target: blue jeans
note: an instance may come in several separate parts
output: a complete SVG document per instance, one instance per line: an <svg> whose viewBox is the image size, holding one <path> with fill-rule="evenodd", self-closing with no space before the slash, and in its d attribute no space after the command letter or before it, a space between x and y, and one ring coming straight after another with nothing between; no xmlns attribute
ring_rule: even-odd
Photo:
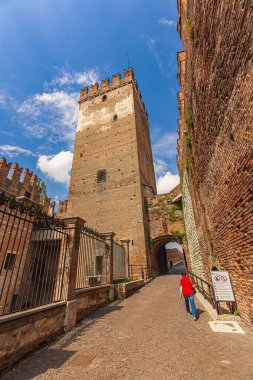
<svg viewBox="0 0 253 380"><path fill-rule="evenodd" d="M187 313L190 313L189 301L190 299L190 301L192 312L193 317L196 318L196 309L194 299L194 295L185 295L184 298L185 298L185 302Z"/></svg>

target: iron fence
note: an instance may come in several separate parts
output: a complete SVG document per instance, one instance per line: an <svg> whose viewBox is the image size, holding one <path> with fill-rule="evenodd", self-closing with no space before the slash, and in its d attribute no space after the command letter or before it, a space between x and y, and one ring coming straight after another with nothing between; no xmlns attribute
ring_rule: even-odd
<svg viewBox="0 0 253 380"><path fill-rule="evenodd" d="M152 277L152 273L151 269L145 266L136 264L130 264L129 266L130 278L133 280L144 279L145 281L150 278Z"/></svg>
<svg viewBox="0 0 253 380"><path fill-rule="evenodd" d="M217 308L217 305L214 296L212 286L209 282L200 277L186 269L186 271L194 283L196 287L204 297L205 298L215 307Z"/></svg>
<svg viewBox="0 0 253 380"><path fill-rule="evenodd" d="M80 242L78 254L78 265L77 270L76 289L80 289L88 287L92 287L107 284L108 276L107 272L108 270L108 247L106 242L104 236L100 234L94 230L84 226L80 234Z"/></svg>
<svg viewBox="0 0 253 380"><path fill-rule="evenodd" d="M27 199L18 200L2 192L0 195L0 315L23 310L59 301L63 299L63 283L68 237L66 232L64 223L41 212L40 207L36 207Z"/></svg>
<svg viewBox="0 0 253 380"><path fill-rule="evenodd" d="M85 227L75 229L73 239L78 239L79 244L72 253L71 248L71 235L68 228L63 221L47 215L41 211L40 207L24 197L15 199L3 192L0 195L0 315L16 312L60 301L66 299L71 281L75 282L75 288L79 289L104 285L110 282L113 273L113 279L122 279L126 277L125 269L125 250L123 246L113 242L113 264L111 260L109 249L105 236L92 229ZM71 254L78 257L76 275L73 281L73 272L69 272L72 261ZM112 265L114 269L112 273Z"/></svg>
<svg viewBox="0 0 253 380"><path fill-rule="evenodd" d="M126 259L125 248L121 245L115 242L113 242L113 280L118 280L125 279L126 277L126 265L125 261Z"/></svg>

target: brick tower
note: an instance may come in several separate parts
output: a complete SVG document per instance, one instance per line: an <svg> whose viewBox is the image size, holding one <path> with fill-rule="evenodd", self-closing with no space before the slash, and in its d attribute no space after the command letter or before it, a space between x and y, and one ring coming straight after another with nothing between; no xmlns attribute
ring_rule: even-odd
<svg viewBox="0 0 253 380"><path fill-rule="evenodd" d="M101 81L101 87L96 83L80 91L79 113L69 194L67 212L68 216L79 216L86 220L87 224L103 232L114 231L118 239L130 239L130 262L134 264L149 264L148 256L148 222L145 210L145 197L156 194L156 187L149 131L148 116L132 70L125 70L123 79L120 74L113 75L111 85L108 78Z"/></svg>

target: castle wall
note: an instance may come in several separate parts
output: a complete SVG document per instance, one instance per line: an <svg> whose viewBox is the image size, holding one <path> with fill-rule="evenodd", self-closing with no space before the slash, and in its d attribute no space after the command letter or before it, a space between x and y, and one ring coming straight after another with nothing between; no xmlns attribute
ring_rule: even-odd
<svg viewBox="0 0 253 380"><path fill-rule="evenodd" d="M22 279L27 268L28 259L30 260L28 253L33 226L33 217L18 211L12 211L8 206L7 208L0 202L0 268L0 289L2 289L0 300L0 315L11 310L14 294L19 294ZM20 168L18 164L7 163L6 159L2 158L0 162L0 194L2 193L17 197L25 197L26 201L35 203L36 205L40 204L40 192L37 183L37 176L27 169ZM45 196L41 205L41 209L49 215L53 215L53 212L55 203ZM8 267L8 255L13 255L14 262L13 266ZM24 177L21 179L22 173Z"/></svg>
<svg viewBox="0 0 253 380"><path fill-rule="evenodd" d="M149 175L145 172L143 155L149 154L147 161L152 160L152 156L148 141L144 142L144 148L139 141L141 135L143 139L143 131L146 127L145 140L149 137L147 116L145 108L138 94L138 89L131 69L125 71L122 80L119 74L113 76L112 84L109 84L109 79L102 81L100 89L97 84L81 91L78 121L67 209L67 216L78 216L86 220L88 225L101 231L114 231L117 239L130 239L130 262L147 265L147 240L145 228L144 192L142 186L143 182L155 188L153 162L149 163Z"/></svg>
<svg viewBox="0 0 253 380"><path fill-rule="evenodd" d="M253 257L252 253L253 243L253 200L252 195L253 165L252 91L253 85L252 44L252 33L253 15L249 1L202 1L195 2L178 0L179 16L178 29L184 45L184 51L178 54L179 70L178 76L181 87L179 98L180 119L179 124L178 161L182 180L187 170L189 180L188 195L183 190L183 199L191 198L200 254L198 266L203 262L206 278L210 278L209 271L213 265L230 271L239 309L243 317L249 321L253 319L253 278L252 273ZM189 212L185 208L186 224L190 217Z"/></svg>
<svg viewBox="0 0 253 380"><path fill-rule="evenodd" d="M3 191L8 193L16 197L20 197L24 196L29 199L33 202L41 205L42 207L42 211L50 215L53 215L54 211L55 202L51 202L51 199L45 196L42 201L42 205L40 199L41 195L37 184L38 178L35 174L28 169L27 168L23 170L17 163L7 163L6 159L2 158L0 161L0 192ZM21 178L23 174L23 178Z"/></svg>

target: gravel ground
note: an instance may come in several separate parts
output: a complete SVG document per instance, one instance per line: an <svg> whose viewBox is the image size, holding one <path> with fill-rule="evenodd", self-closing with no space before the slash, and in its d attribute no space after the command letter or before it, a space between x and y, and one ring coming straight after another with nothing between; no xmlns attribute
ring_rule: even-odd
<svg viewBox="0 0 253 380"><path fill-rule="evenodd" d="M22 361L10 372L3 377L4 380L52 379L63 380L67 379L108 380L120 379L161 380L183 380L234 379L253 380L253 336L252 331L243 326L246 335L217 333L211 332L208 322L211 318L200 303L196 300L197 308L199 312L199 319L195 322L192 317L186 315L183 300L179 300L179 282L180 276L174 274L158 277L148 285L126 300L113 303L93 314L91 318L85 319L82 324L49 345Z"/></svg>

